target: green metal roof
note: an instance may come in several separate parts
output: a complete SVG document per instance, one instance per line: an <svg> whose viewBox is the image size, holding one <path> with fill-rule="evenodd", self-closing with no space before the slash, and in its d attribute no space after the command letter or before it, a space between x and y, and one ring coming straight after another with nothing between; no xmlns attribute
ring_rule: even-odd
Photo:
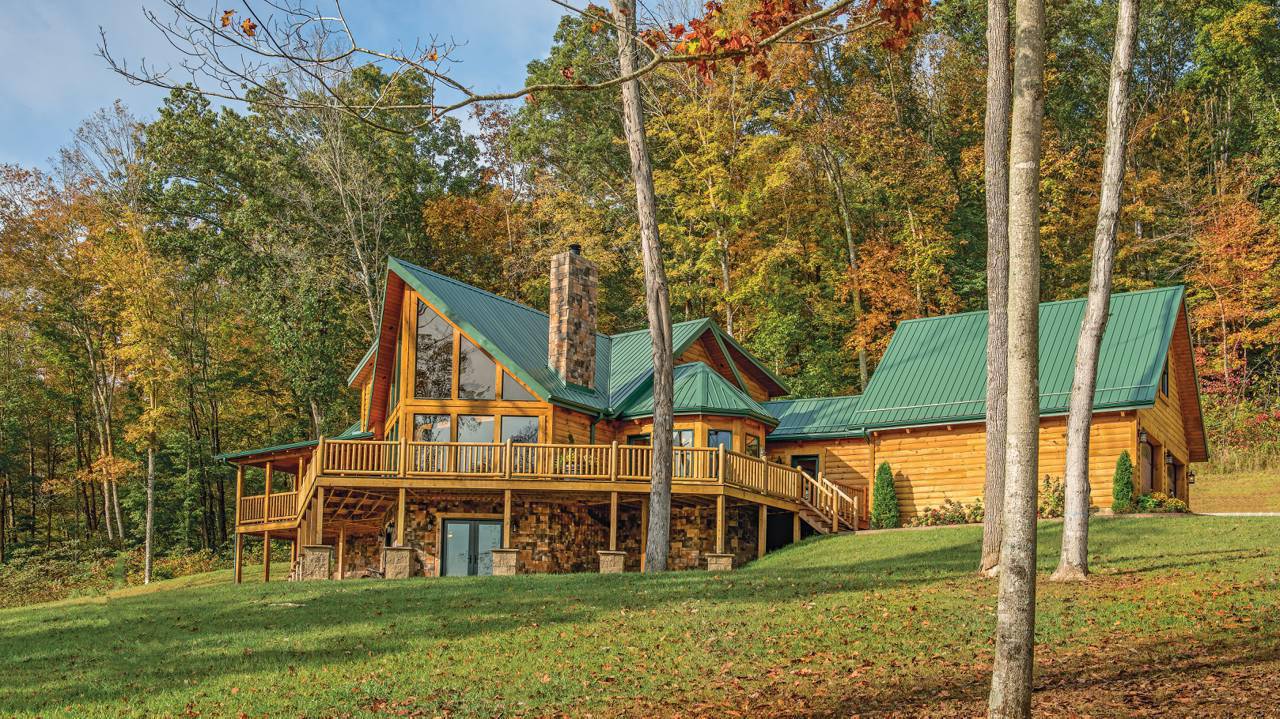
<svg viewBox="0 0 1280 719"><path fill-rule="evenodd" d="M985 415L987 312L983 311L904 321L898 327L863 396L854 422L869 429L983 420ZM1100 350L1095 401L1096 411L1153 406L1184 289L1178 286L1112 295L1110 313ZM1065 414L1074 372L1075 352L1086 299L1041 303L1039 347L1040 410L1042 415Z"/></svg>
<svg viewBox="0 0 1280 719"><path fill-rule="evenodd" d="M780 400L763 403L764 409L778 419L778 425L768 436L769 441L837 438L842 437L864 437L866 432L856 422L856 416L862 396L837 396L839 397Z"/></svg>
<svg viewBox="0 0 1280 719"><path fill-rule="evenodd" d="M649 381L653 370L650 332L644 329L613 335L596 334L596 369L594 386L589 388L566 383L547 363L549 316L543 312L396 258L389 258L388 268L460 327L501 364L526 383L541 399L610 416L632 401L637 391ZM673 324L673 351L677 356L708 330L721 334L710 319L702 318ZM769 371L759 363L755 363L764 373ZM749 359L751 354L738 347ZM403 311L417 311L407 306Z"/></svg>
<svg viewBox="0 0 1280 719"><path fill-rule="evenodd" d="M317 445L319 440L305 440L259 448L218 454L213 457L217 461L230 462L237 459L264 454L305 448ZM368 439L373 437L371 432L360 431L360 423L356 422L341 433L331 438L340 440L355 439Z"/></svg>
<svg viewBox="0 0 1280 719"><path fill-rule="evenodd" d="M749 417L773 426L777 421L763 406L753 400L711 367L701 361L678 365L674 369L673 402L675 414L709 414ZM652 376L650 372L649 377L633 395L631 400L618 409L617 417L624 419L653 416Z"/></svg>

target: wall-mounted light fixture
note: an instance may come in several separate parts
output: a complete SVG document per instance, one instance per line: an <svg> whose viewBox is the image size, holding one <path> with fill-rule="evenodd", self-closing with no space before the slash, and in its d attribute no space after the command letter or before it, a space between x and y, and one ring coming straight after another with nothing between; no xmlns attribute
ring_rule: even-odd
<svg viewBox="0 0 1280 719"><path fill-rule="evenodd" d="M1140 429L1138 433L1138 439L1139 443L1146 443L1148 439L1147 433L1144 429Z"/></svg>

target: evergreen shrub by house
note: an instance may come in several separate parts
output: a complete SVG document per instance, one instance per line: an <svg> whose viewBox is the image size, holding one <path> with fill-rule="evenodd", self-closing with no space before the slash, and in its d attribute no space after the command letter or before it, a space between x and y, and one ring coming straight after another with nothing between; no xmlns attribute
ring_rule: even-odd
<svg viewBox="0 0 1280 719"><path fill-rule="evenodd" d="M1038 496L1038 502L1037 513L1039 518L1063 518L1065 508L1065 485L1063 481L1046 474L1043 478Z"/></svg>
<svg viewBox="0 0 1280 719"><path fill-rule="evenodd" d="M889 463L885 461L879 465L874 482L872 508L870 521L872 529L895 528L900 526L900 514L897 496L894 487L893 475Z"/></svg>
<svg viewBox="0 0 1280 719"><path fill-rule="evenodd" d="M1124 450L1118 458L1113 478L1113 499L1112 508L1114 512L1120 513L1132 511L1134 503L1133 488L1133 467L1131 458L1128 452Z"/></svg>

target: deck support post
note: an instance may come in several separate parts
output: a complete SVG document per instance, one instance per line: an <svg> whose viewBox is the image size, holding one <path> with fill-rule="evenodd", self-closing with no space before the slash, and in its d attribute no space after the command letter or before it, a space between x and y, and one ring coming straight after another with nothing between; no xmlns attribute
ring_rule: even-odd
<svg viewBox="0 0 1280 719"><path fill-rule="evenodd" d="M323 544L323 522L324 514L325 494L324 487L317 487L316 492L315 531L315 544Z"/></svg>
<svg viewBox="0 0 1280 719"><path fill-rule="evenodd" d="M649 505L648 496L641 498L640 521L640 570L643 574L645 570L645 558L647 546L648 513Z"/></svg>
<svg viewBox="0 0 1280 719"><path fill-rule="evenodd" d="M762 558L765 556L767 543L767 532L768 510L767 505L759 504L758 517L757 558Z"/></svg>
<svg viewBox="0 0 1280 719"><path fill-rule="evenodd" d="M338 542L336 552L336 559L337 565L335 575L338 580L344 579L345 537L345 523L340 523L338 529Z"/></svg>
<svg viewBox="0 0 1280 719"><path fill-rule="evenodd" d="M270 562L271 558L270 545L270 531L263 531L263 582L267 584L270 580Z"/></svg>
<svg viewBox="0 0 1280 719"><path fill-rule="evenodd" d="M798 543L801 539L801 519L799 511L792 513L793 519L793 543Z"/></svg>
<svg viewBox="0 0 1280 719"><path fill-rule="evenodd" d="M234 583L238 584L242 583L243 552L243 534L236 531L235 538L234 571Z"/></svg>
<svg viewBox="0 0 1280 719"><path fill-rule="evenodd" d="M720 494L716 496L715 514L715 554L724 554L725 543L726 503L726 498L724 494Z"/></svg>
<svg viewBox="0 0 1280 719"><path fill-rule="evenodd" d="M511 529L512 507L512 491L508 489L503 491L503 513L502 536L502 549L511 549Z"/></svg>
<svg viewBox="0 0 1280 719"><path fill-rule="evenodd" d="M618 513L618 505L619 497L618 492L610 492L610 514L609 537L609 551L617 551L617 535Z"/></svg>
<svg viewBox="0 0 1280 719"><path fill-rule="evenodd" d="M396 527L395 546L400 547L405 546L405 535L406 495L407 491L405 487L400 487L398 493L398 498Z"/></svg>

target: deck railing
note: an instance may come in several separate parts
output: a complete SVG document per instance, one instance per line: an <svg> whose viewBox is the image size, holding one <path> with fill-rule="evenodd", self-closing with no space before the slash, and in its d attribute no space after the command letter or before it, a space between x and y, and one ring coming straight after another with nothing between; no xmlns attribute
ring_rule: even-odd
<svg viewBox="0 0 1280 719"><path fill-rule="evenodd" d="M297 491L239 498L239 522L273 521L298 517L322 474L390 478L494 478L600 482L649 480L654 454L651 446L611 444L607 445L441 442L346 440L322 439L298 483ZM859 504L842 489L820 476L811 477L798 469L720 447L712 448L673 448L672 471L673 482L729 486L771 497L805 504L833 520L833 527L856 527Z"/></svg>

